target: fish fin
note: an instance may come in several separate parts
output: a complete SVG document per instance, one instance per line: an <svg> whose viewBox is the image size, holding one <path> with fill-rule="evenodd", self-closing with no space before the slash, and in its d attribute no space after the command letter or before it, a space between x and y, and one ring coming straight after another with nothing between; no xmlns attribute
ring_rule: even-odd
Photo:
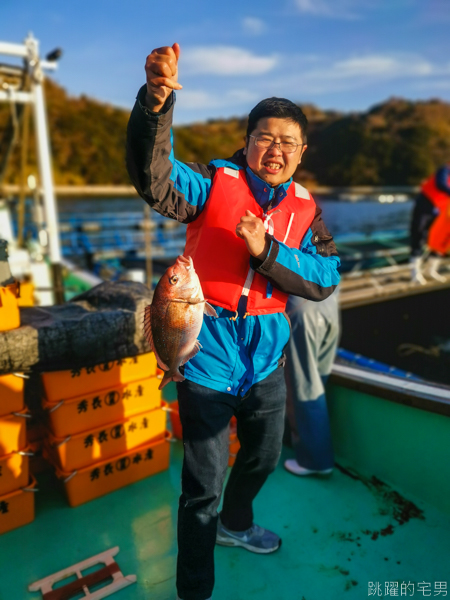
<svg viewBox="0 0 450 600"><path fill-rule="evenodd" d="M176 373L171 373L165 372L164 376L158 388L160 390L162 390L165 386L166 385L172 381L179 382L185 381L185 377L181 375L177 368L175 372Z"/></svg>
<svg viewBox="0 0 450 600"><path fill-rule="evenodd" d="M151 327L151 305L145 306L143 326L144 324L144 336L146 339L155 355L158 365L163 371L169 371L169 367L163 362L156 351L153 339Z"/></svg>
<svg viewBox="0 0 450 600"><path fill-rule="evenodd" d="M198 353L202 347L201 343L197 340L196 341L193 348L189 354L185 357L183 359L180 364L180 366L184 365L186 363Z"/></svg>
<svg viewBox="0 0 450 600"><path fill-rule="evenodd" d="M143 326L144 336L150 346L152 351L154 347L153 338L151 328L151 305L145 306L144 315Z"/></svg>
<svg viewBox="0 0 450 600"><path fill-rule="evenodd" d="M217 312L216 311L212 305L207 302L205 302L204 309L204 314L208 315L209 316L218 318Z"/></svg>

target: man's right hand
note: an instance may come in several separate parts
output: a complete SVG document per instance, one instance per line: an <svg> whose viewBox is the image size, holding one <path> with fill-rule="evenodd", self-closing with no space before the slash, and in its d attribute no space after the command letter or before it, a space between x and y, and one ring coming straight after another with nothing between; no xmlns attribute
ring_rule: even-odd
<svg viewBox="0 0 450 600"><path fill-rule="evenodd" d="M147 57L145 67L147 82L146 106L154 112L159 112L164 105L166 100L173 90L179 90L183 87L177 82L178 76L178 61L180 54L180 46L176 42L172 47L167 46L156 49Z"/></svg>

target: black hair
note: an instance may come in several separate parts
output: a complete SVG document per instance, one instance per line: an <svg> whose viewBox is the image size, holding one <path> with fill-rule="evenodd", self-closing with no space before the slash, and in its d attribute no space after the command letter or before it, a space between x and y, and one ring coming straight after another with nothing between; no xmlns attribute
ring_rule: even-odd
<svg viewBox="0 0 450 600"><path fill-rule="evenodd" d="M299 125L301 131L303 143L306 143L306 137L307 119L301 108L294 103L287 99L272 97L263 100L254 107L249 114L247 129L247 137L255 130L260 119L267 118L276 118L287 119Z"/></svg>

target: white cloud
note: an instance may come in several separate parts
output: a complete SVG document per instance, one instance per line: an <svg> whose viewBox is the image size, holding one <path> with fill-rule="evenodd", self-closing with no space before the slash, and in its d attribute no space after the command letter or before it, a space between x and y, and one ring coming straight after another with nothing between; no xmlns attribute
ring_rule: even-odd
<svg viewBox="0 0 450 600"><path fill-rule="evenodd" d="M302 76L311 79L329 79L338 80L365 79L388 79L400 77L420 77L429 76L436 73L438 68L434 66L428 61L418 56L409 54L389 55L378 55L377 54L350 58L336 62L326 67L319 68L305 73Z"/></svg>
<svg viewBox="0 0 450 600"><path fill-rule="evenodd" d="M260 19L255 17L247 17L242 20L242 25L245 32L252 35L260 35L267 30L266 24Z"/></svg>
<svg viewBox="0 0 450 600"><path fill-rule="evenodd" d="M188 90L184 89L177 93L179 104L183 109L190 110L194 109L199 110L224 107L231 108L248 104L256 101L260 98L257 93L246 90L238 89L232 89L222 94L218 92L214 93L204 90Z"/></svg>
<svg viewBox="0 0 450 600"><path fill-rule="evenodd" d="M253 102L259 98L258 94L253 91L251 91L244 89L236 89L230 90L227 94L227 98L231 101L236 103L242 103Z"/></svg>
<svg viewBox="0 0 450 600"><path fill-rule="evenodd" d="M222 76L247 76L260 75L268 72L274 68L278 61L277 55L265 56L258 56L245 49L231 46L206 46L204 47L196 47L185 49L181 59L183 73L194 75L204 74Z"/></svg>
<svg viewBox="0 0 450 600"><path fill-rule="evenodd" d="M296 7L303 13L319 17L351 20L360 18L360 14L363 9L372 4L371 0L295 0Z"/></svg>
<svg viewBox="0 0 450 600"><path fill-rule="evenodd" d="M272 95L302 98L365 89L367 94L369 89L391 89L389 95L401 94L403 89L417 88L421 82L425 85L429 82L430 89L434 89L434 81L444 81L450 74L450 64L432 62L421 56L413 53L394 53L390 54L370 54L345 58L333 61L328 57L309 61L307 56L287 56L280 59L284 71L273 76L270 81ZM265 93L260 87L259 92ZM441 83L439 87L446 87Z"/></svg>
<svg viewBox="0 0 450 600"><path fill-rule="evenodd" d="M434 80L434 79L417 82L414 86L415 89L428 90L431 94L435 94L434 90L450 90L450 80L448 78L440 80Z"/></svg>
<svg viewBox="0 0 450 600"><path fill-rule="evenodd" d="M184 89L177 93L178 104L182 105L182 108L187 110L194 109L201 109L215 107L217 106L216 99L213 94L203 90L188 90Z"/></svg>
<svg viewBox="0 0 450 600"><path fill-rule="evenodd" d="M279 56L279 66L269 78L264 76L256 77L241 87L234 79L232 86L228 87L225 80L220 82L220 89L216 88L217 83L192 89L186 85L178 94L178 112L184 122L234 114L244 115L262 98L273 96L285 97L298 101L311 101L318 104L325 98L334 108L340 108L336 104L343 94L347 94L347 108L356 108L361 94L365 97L364 102L373 104L388 96L403 95L409 96L415 90L427 90L428 95L444 97L450 87L450 65L447 61L437 62L415 53L403 53L394 52L365 54L344 57L322 56L306 54Z"/></svg>

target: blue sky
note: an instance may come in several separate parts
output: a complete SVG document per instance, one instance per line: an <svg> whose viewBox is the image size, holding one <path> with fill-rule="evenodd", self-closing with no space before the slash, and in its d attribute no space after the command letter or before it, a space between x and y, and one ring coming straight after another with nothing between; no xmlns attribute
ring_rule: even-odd
<svg viewBox="0 0 450 600"><path fill-rule="evenodd" d="M179 66L179 80L184 89L177 94L176 123L185 123L213 118L245 115L260 99L270 96L282 96L301 103L312 103L321 108L345 111L364 110L393 96L415 100L437 98L450 101L450 4L448 0L276 0L229 0L225 1L183 0L163 1L145 0L74 0L66 2L51 0L0 0L0 41L20 43L30 30L40 41L43 55L57 46L63 47L64 54L54 78L73 96L83 94L122 107L131 108L138 88L145 82L144 65L146 56L156 47L180 42L182 53Z"/></svg>

